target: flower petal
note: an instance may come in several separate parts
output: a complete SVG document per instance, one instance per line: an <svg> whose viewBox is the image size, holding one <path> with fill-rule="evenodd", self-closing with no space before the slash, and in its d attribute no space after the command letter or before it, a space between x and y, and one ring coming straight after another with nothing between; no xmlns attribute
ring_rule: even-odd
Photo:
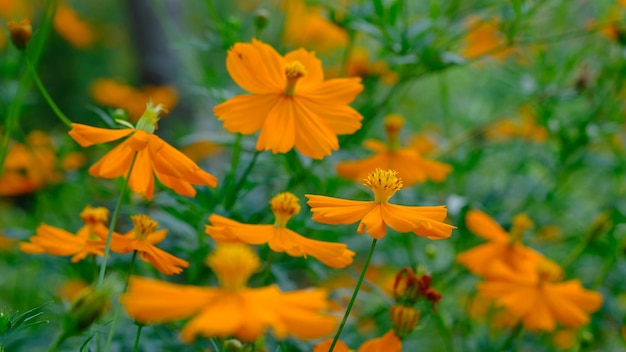
<svg viewBox="0 0 626 352"><path fill-rule="evenodd" d="M468 228L471 232L487 240L494 241L508 241L508 234L500 225L484 212L473 209L467 212L465 220Z"/></svg>
<svg viewBox="0 0 626 352"><path fill-rule="evenodd" d="M220 121L224 121L224 128L232 133L241 133L246 135L254 133L260 129L270 113L278 102L281 96L280 94L257 94L253 95L238 95L214 107L213 111Z"/></svg>
<svg viewBox="0 0 626 352"><path fill-rule="evenodd" d="M83 147L87 147L96 144L104 143L119 139L134 132L135 130L130 128L122 129L113 129L99 128L76 123L71 123L72 128L69 132L70 136Z"/></svg>
<svg viewBox="0 0 626 352"><path fill-rule="evenodd" d="M308 200L307 204L310 206L313 214L313 220L323 223L330 224L352 224L362 219L369 211L377 206L376 203L369 201L361 201L347 200L324 196L305 194Z"/></svg>
<svg viewBox="0 0 626 352"><path fill-rule="evenodd" d="M294 110L294 100L289 97L281 97L278 101L265 120L256 145L257 150L271 150L274 154L287 152L293 148L297 135L295 122L296 118ZM300 119L301 115L296 117Z"/></svg>
<svg viewBox="0 0 626 352"><path fill-rule="evenodd" d="M228 72L236 83L245 90L252 93L261 94L281 92L285 88L286 82L286 78L284 70L285 65L284 60L272 47L258 40L253 40L252 43L237 43L229 50L226 63Z"/></svg>

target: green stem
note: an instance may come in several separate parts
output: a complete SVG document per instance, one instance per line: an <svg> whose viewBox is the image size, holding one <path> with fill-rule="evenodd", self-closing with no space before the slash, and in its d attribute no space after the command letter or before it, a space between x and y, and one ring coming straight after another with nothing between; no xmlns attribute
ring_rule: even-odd
<svg viewBox="0 0 626 352"><path fill-rule="evenodd" d="M339 338L348 318L350 312L357 296L360 288L363 281L377 242L377 239L374 238L366 258L362 271L358 280L351 298L348 305L345 313L338 329L335 335L331 345L328 352L332 352Z"/></svg>
<svg viewBox="0 0 626 352"><path fill-rule="evenodd" d="M118 319L121 312L121 307L122 305L118 302L115 310L113 319L110 328L108 337L106 343L105 347L105 351L109 351ZM125 294L127 290L129 285L130 276L131 277L134 265L137 255L138 251L136 249L133 253L130 263L128 272L125 280L125 284L123 290L121 294ZM138 340L135 342L138 343Z"/></svg>
<svg viewBox="0 0 626 352"><path fill-rule="evenodd" d="M225 209L230 210L234 204L235 200L238 198L237 196L239 192L243 187L257 160L260 151L256 151L252 159L237 182L234 187L230 192L226 200Z"/></svg>
<svg viewBox="0 0 626 352"><path fill-rule="evenodd" d="M54 342L48 351L49 352L53 352L57 351L58 348L67 337L67 334L64 332L66 331L61 331L59 335L56 337Z"/></svg>
<svg viewBox="0 0 626 352"><path fill-rule="evenodd" d="M518 338L521 333L522 333L523 329L523 325L519 322L513 329L509 335L504 342L502 346L499 350L501 351L505 351L510 350L512 345L516 338Z"/></svg>
<svg viewBox="0 0 626 352"><path fill-rule="evenodd" d="M271 265L272 265L275 253L276 252L270 250L270 252L268 256L266 267L264 271L264 273L262 283L263 285L267 285L270 274Z"/></svg>
<svg viewBox="0 0 626 352"><path fill-rule="evenodd" d="M56 104L49 94L45 87L41 81L34 67L30 61L27 55L25 55L25 59L27 67L30 72L35 83L38 88L46 101L49 105L57 117L69 128L71 128L71 121L60 109Z"/></svg>
<svg viewBox="0 0 626 352"><path fill-rule="evenodd" d="M110 252L110 248L113 230L114 230L121 207L124 196L137 156L137 152L135 152L132 159L130 167L126 176L116 204L109 228L107 236L105 248L103 258L101 265L97 284L96 288L98 289L101 288L104 280L108 258Z"/></svg>
<svg viewBox="0 0 626 352"><path fill-rule="evenodd" d="M138 350L139 343L142 330L144 326L143 324L138 324L137 327L138 327L137 331L133 348L133 352L137 352Z"/></svg>

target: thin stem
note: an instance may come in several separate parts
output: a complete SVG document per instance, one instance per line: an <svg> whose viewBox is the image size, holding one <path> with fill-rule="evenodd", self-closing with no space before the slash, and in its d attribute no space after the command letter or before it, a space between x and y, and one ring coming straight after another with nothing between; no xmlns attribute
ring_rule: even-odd
<svg viewBox="0 0 626 352"><path fill-rule="evenodd" d="M47 90L41 81L35 69L27 55L25 55L25 59L27 67L30 72L35 83L38 88L46 101L49 105L57 117L69 128L71 128L71 121L60 109L56 104L49 94Z"/></svg>
<svg viewBox="0 0 626 352"><path fill-rule="evenodd" d="M131 164L121 189L111 221L108 232L106 242L103 258L100 269L98 280L96 287L97 289L101 288L104 280L108 258L110 252L110 248L113 230L115 227L119 213L121 208L121 204L123 200L126 189L137 157L137 152L135 152L132 159Z"/></svg>
<svg viewBox="0 0 626 352"><path fill-rule="evenodd" d="M519 336L522 333L523 329L523 325L519 322L513 329L509 335L504 342L502 346L499 350L504 351L508 350L512 347L513 343Z"/></svg>
<svg viewBox="0 0 626 352"><path fill-rule="evenodd" d="M235 185L231 192L229 192L229 196L227 197L226 202L225 209L230 210L234 204L235 200L238 198L237 195L244 185L256 162L260 151L256 150L250 162Z"/></svg>
<svg viewBox="0 0 626 352"><path fill-rule="evenodd" d="M343 317L338 330L335 335L331 345L328 352L332 352L339 338L348 318L350 312L357 296L360 288L365 276L368 267L377 243L377 239L374 238L368 253L361 273L356 285L353 293Z"/></svg>
<svg viewBox="0 0 626 352"><path fill-rule="evenodd" d="M109 351L110 345L112 341L115 329L121 310L121 304L118 303L115 310L113 319L110 328L105 347L105 351ZM128 272L125 280L125 284L123 290L121 294L126 293L129 283L130 277L131 277L134 265L137 255L138 251L136 249L133 253L130 263ZM138 341L135 342L138 343Z"/></svg>
<svg viewBox="0 0 626 352"><path fill-rule="evenodd" d="M142 330L144 326L143 324L137 324L138 329L137 330L137 331L133 348L133 352L137 352L138 350L139 343Z"/></svg>
<svg viewBox="0 0 626 352"><path fill-rule="evenodd" d="M267 259L267 262L263 277L262 283L263 285L267 285L271 270L271 265L272 265L275 253L275 252L270 250L270 252Z"/></svg>

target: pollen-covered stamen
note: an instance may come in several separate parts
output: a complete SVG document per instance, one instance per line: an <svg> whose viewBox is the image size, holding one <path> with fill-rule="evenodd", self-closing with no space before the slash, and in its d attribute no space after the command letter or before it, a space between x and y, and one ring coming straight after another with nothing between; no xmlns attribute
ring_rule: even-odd
<svg viewBox="0 0 626 352"><path fill-rule="evenodd" d="M141 240L146 240L148 236L154 232L158 226L158 222L146 215L132 215L131 218L133 222L134 226L134 234L136 239Z"/></svg>
<svg viewBox="0 0 626 352"><path fill-rule="evenodd" d="M511 243L517 243L521 242L524 232L534 226L533 222L524 212L515 216L512 221L512 226L510 232L510 239Z"/></svg>
<svg viewBox="0 0 626 352"><path fill-rule="evenodd" d="M248 280L253 273L259 269L260 265L259 259L255 252L248 246L243 244L219 244L216 248L214 252L207 257L206 263L215 273L219 281L222 288L232 290L237 290L245 287Z"/></svg>
<svg viewBox="0 0 626 352"><path fill-rule="evenodd" d="M288 192L284 192L277 195L271 199L270 204L272 210L275 216L275 226L285 227L290 218L294 215L299 213L301 209L299 204L299 200L296 196Z"/></svg>
<svg viewBox="0 0 626 352"><path fill-rule="evenodd" d="M404 119L400 115L392 114L385 117L385 130L387 134L387 145L389 150L392 151L396 150L400 148L400 144L398 136L400 131L404 124Z"/></svg>
<svg viewBox="0 0 626 352"><path fill-rule="evenodd" d="M375 202L386 203L397 191L401 189L403 185L401 180L397 176L398 171L392 170L383 170L377 168L376 170L368 175L363 184L368 187L374 192Z"/></svg>
<svg viewBox="0 0 626 352"><path fill-rule="evenodd" d="M295 96L295 87L298 80L303 77L307 74L305 66L301 62L297 61L292 61L286 64L285 69L285 75L287 79L286 88L285 86L284 94L288 96Z"/></svg>
<svg viewBox="0 0 626 352"><path fill-rule="evenodd" d="M80 214L80 218L88 225L92 225L100 223L104 223L108 221L108 209L103 207L94 207L87 205Z"/></svg>

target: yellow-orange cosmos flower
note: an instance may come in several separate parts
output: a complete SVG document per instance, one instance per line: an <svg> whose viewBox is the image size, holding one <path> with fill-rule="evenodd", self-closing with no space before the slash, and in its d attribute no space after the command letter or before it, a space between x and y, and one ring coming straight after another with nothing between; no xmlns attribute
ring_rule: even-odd
<svg viewBox="0 0 626 352"><path fill-rule="evenodd" d="M122 302L130 316L135 320L145 323L154 323L175 321L191 317L181 331L183 341L192 342L198 334L207 337L224 337L233 336L244 341L253 341L264 334L267 328L271 328L278 339L284 339L290 334L303 339L311 339L325 336L333 332L337 323L336 318L321 312L327 308L326 291L318 289L282 292L275 285L259 288L249 288L245 286L248 279L260 266L260 261L256 255L248 246L239 244L220 244L209 257L207 262L216 274L220 283L220 288L179 285L136 277L131 278L129 290L122 298Z"/></svg>
<svg viewBox="0 0 626 352"><path fill-rule="evenodd" d="M144 195L148 199L152 199L154 191L154 179L155 175L160 182L177 193L192 197L197 193L191 184L215 187L218 180L212 175L202 170L192 161L188 157L153 134L160 114L164 109L159 105L155 107L149 104L142 117L135 128L111 129L99 128L73 123L69 133L81 146L86 147L96 144L109 142L125 137L129 137L108 153L99 161L90 167L89 172L92 176L107 178L126 177L136 154L134 166L128 183L130 188L136 193Z"/></svg>
<svg viewBox="0 0 626 352"><path fill-rule="evenodd" d="M505 307L508 312L520 319L526 329L537 331L555 331L557 323L570 328L577 328L589 322L589 314L598 310L602 304L602 296L597 292L584 289L579 280L561 281L562 271L553 261L538 261L531 276L525 273L520 274L501 264L496 263L492 269L486 281L478 284L478 290L481 295L495 301L496 305Z"/></svg>
<svg viewBox="0 0 626 352"><path fill-rule="evenodd" d="M533 226L532 221L523 213L514 218L510 236L503 228L484 212L477 210L470 210L466 215L466 225L470 231L487 240L488 242L461 253L457 256L456 260L474 274L482 276L488 275L493 268L495 263L499 263L518 273L532 271L537 262L543 259L543 255L536 251L523 245L521 238L525 230Z"/></svg>
<svg viewBox="0 0 626 352"><path fill-rule="evenodd" d="M364 185L370 188L374 193L375 201L355 201L316 195L306 195L313 214L313 220L328 224L351 224L360 221L357 232L362 233L366 232L376 239L382 238L386 233L387 226L399 232L412 232L419 236L426 237L430 239L440 239L449 237L454 226L443 223L447 213L445 206L406 206L391 204L387 201L402 187L402 182L397 176L397 172L393 170L385 170L377 169L364 180Z"/></svg>
<svg viewBox="0 0 626 352"><path fill-rule="evenodd" d="M100 207L94 208L88 205L80 215L85 224L75 235L65 230L45 224L41 224L36 231L36 235L30 238L28 242L20 242L19 247L23 252L33 254L39 254L46 253L57 256L72 256L71 262L75 263L83 259L90 254L103 256L104 252L105 242L101 240L101 237L106 237L108 230L104 224L108 219L108 209Z"/></svg>
<svg viewBox="0 0 626 352"><path fill-rule="evenodd" d="M251 134L261 130L256 146L257 150L270 150L274 153L286 153L294 147L303 154L316 159L321 159L339 148L337 134L352 134L361 127L362 116L348 105L363 88L359 78L339 78L325 81L321 63L312 52L300 49L291 52L282 57L272 47L255 39L250 43L237 43L228 51L227 68L235 83L252 94L237 96L215 107L214 112L227 130L234 133Z"/></svg>
<svg viewBox="0 0 626 352"><path fill-rule="evenodd" d="M172 255L154 246L165 239L167 233L167 229L156 230L158 223L146 215L133 215L131 218L134 225L134 229L123 235L113 234L111 245L111 250L118 253L128 253L136 250L142 260L150 263L162 273L168 275L179 274L185 268L189 266L188 262Z"/></svg>
<svg viewBox="0 0 626 352"><path fill-rule="evenodd" d="M291 193L285 192L277 195L269 202L276 219L274 225L252 225L240 223L218 215L212 214L209 218L211 225L206 226L205 230L217 243L237 243L260 244L267 243L274 252L287 252L290 256L300 257L309 255L316 258L327 265L336 268L342 268L352 263L355 253L347 248L345 244L320 241L307 238L287 228L286 225L289 219L300 211L299 199Z"/></svg>
<svg viewBox="0 0 626 352"><path fill-rule="evenodd" d="M427 159L421 156L415 148L411 147L401 148L398 135L404 123L404 119L398 115L388 115L385 120L385 127L387 134L387 145L377 140L367 140L363 146L377 153L362 160L341 162L337 166L337 173L342 177L357 181L365 178L373 170L377 168L386 169L392 169L398 171L398 176L402 179L404 186L410 186L414 184L427 181L428 179L439 182L445 180L446 175L453 169L450 165L432 160Z"/></svg>

